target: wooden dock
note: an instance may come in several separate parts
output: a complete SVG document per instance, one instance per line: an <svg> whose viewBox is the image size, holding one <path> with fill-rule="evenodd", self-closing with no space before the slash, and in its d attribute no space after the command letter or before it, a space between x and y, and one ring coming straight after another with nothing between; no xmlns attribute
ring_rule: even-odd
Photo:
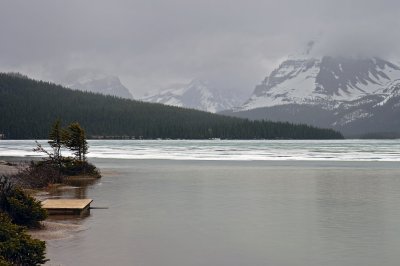
<svg viewBox="0 0 400 266"><path fill-rule="evenodd" d="M48 199L42 202L42 207L47 210L47 211L49 215L58 214L63 214L82 215L86 214L90 212L90 205L93 200L91 199Z"/></svg>

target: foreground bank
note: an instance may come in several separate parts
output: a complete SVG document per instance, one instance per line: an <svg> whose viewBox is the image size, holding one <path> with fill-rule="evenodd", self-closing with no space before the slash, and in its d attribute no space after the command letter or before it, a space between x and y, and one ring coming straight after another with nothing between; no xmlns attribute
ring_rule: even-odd
<svg viewBox="0 0 400 266"><path fill-rule="evenodd" d="M32 150L46 156L42 159L23 164L15 164L5 161L1 161L2 166L0 170L11 172L0 175L0 265L40 265L48 261L45 256L46 245L44 241L32 238L25 229L40 230L45 228L44 220L50 215L61 210L64 214L66 209L71 209L75 215L78 210L80 217L82 212L88 213L91 200L87 199L80 200L72 199L47 199L42 202L35 196L52 188L64 185L71 180L77 178L100 178L100 173L97 168L86 160L88 149L85 132L78 123L72 123L66 128L61 128L61 123L58 119L52 127L49 135L48 148L37 142L36 147ZM75 157L63 156L64 149L69 150ZM80 203L75 207L78 200L87 202L82 208Z"/></svg>

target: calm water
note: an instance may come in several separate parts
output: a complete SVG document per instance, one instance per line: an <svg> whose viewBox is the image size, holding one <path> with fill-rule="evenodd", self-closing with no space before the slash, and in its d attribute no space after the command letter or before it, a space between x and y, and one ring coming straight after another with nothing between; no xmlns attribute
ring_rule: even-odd
<svg viewBox="0 0 400 266"><path fill-rule="evenodd" d="M253 147L267 154L272 147L289 157L301 149L301 154L313 154L309 159L278 161L220 160L168 160L106 159L97 157L100 147L114 152L118 149L127 151L110 157L138 156L131 141L121 147L105 142L90 142L92 149L92 161L103 170L104 176L100 181L87 187L67 190L63 193L69 197L89 197L94 199L94 206L109 206L108 210L92 210L90 217L67 221L79 225L80 230L68 233L65 239L48 241L48 252L52 265L143 265L147 266L208 265L302 265L306 266L321 265L400 265L400 170L398 141L385 141L374 143L370 141L318 142L249 142L249 148L242 142L204 142L206 147L190 142L191 148L181 142L161 144L150 141L147 148L144 141L137 145L148 156L150 149L161 150L153 157L169 155L161 146L182 151L170 154L183 157L189 150L208 150L208 158L216 158L221 146L228 147L223 152L234 156L244 150L251 151ZM328 151L330 146L348 155L336 154L337 161L314 157ZM192 158L196 152L188 152L185 159ZM355 161L357 152L364 161ZM355 157L350 160L342 159L350 154ZM12 146L3 144L0 149L4 153L4 146Z"/></svg>
<svg viewBox="0 0 400 266"><path fill-rule="evenodd" d="M149 265L153 266L200 265L351 265L400 265L400 170L398 165L386 165L382 168L379 163L353 163L251 162L244 162L128 160L95 160L97 164L108 173L100 182L88 188L85 195L95 200L95 206L109 206L109 210L93 210L90 217L77 222L84 230L64 240L48 241L49 255L53 262L65 265Z"/></svg>

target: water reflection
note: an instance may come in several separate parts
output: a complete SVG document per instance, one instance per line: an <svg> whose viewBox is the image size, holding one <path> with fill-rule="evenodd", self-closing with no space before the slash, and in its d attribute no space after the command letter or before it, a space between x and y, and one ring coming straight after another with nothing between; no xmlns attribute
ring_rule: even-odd
<svg viewBox="0 0 400 266"><path fill-rule="evenodd" d="M95 185L98 181L99 183L99 179L89 178L80 178L70 177L72 178L68 178L65 182L65 186L58 187L51 191L50 194L51 197L66 198L71 198L80 199L87 198L88 196L88 190L90 186Z"/></svg>
<svg viewBox="0 0 400 266"><path fill-rule="evenodd" d="M65 181L65 185L55 187L48 192L50 193L41 197L42 200L49 198L59 198L66 199L70 198L75 199L81 199L88 198L88 191L93 185L97 184L101 180L92 178L82 178L70 177ZM66 214L54 214L50 215L47 221L56 221L66 223L80 223L82 219L86 218L90 216L90 208L86 211L76 215L72 214L64 215Z"/></svg>
<svg viewBox="0 0 400 266"><path fill-rule="evenodd" d="M398 209L391 206L395 199L398 203L399 180L392 172L384 170L375 170L357 169L353 171L335 170L322 171L316 181L316 217L318 222L316 239L318 250L323 254L319 255L325 258L328 265L355 265L378 265L386 261L395 261L397 254L389 251L399 246L400 234L398 230L394 231L389 230L391 221L388 217L395 215L400 218Z"/></svg>
<svg viewBox="0 0 400 266"><path fill-rule="evenodd" d="M398 265L398 249L400 245L400 232L398 224L400 217L400 170L397 165L386 166L381 164L326 163L320 164L297 162L277 163L247 162L206 162L102 160L95 162L102 170L108 168L111 174L103 177L100 182L86 186L84 192L64 191L62 195L92 197L98 206L109 206L109 210L98 210L86 219L76 220L89 229L78 232L69 240L49 241L48 250L52 263L66 265L161 265L165 266L186 265L198 266L209 265L294 265L315 266L352 265L356 266L381 265Z"/></svg>

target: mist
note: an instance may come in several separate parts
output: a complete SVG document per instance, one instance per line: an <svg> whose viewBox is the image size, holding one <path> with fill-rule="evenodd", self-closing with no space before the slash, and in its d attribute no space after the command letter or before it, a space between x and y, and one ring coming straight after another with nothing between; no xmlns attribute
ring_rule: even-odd
<svg viewBox="0 0 400 266"><path fill-rule="evenodd" d="M118 76L137 98L149 91L167 87L172 84L188 82L193 79L207 79L222 90L248 92L288 55L303 51L310 40L317 41L313 55L377 56L397 60L400 51L397 44L400 38L398 34L400 3L393 0L379 1L319 1L315 0L301 1L267 1L255 0L236 2L226 0L214 1L207 0L199 1L180 0L116 1L59 1L49 0L27 1L3 1L0 5L0 31L2 38L0 45L0 71L18 71L35 78L57 81L62 74L72 69L81 68L97 69Z"/></svg>

